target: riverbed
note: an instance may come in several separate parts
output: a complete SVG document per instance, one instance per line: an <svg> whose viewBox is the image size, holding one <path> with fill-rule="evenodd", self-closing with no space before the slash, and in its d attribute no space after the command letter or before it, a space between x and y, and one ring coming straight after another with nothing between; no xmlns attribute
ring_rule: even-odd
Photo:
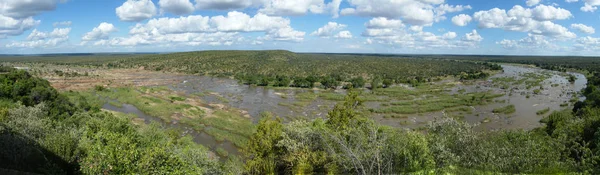
<svg viewBox="0 0 600 175"><path fill-rule="evenodd" d="M539 121L550 113L537 116L536 111L547 109L555 111L568 109L572 108L572 100L576 97L583 99L578 92L585 88L587 80L583 74L568 72L568 73L545 70L533 67L521 65L507 65L502 65L504 71L496 74L484 80L464 81L449 80L435 83L452 83L457 84L447 89L446 93L459 95L474 92L488 92L503 95L488 104L479 106L469 106L473 112L465 113L449 112L445 110L425 113L411 114L401 118L388 118L380 114L370 114L372 118L382 124L400 128L415 129L423 127L437 118L460 115L462 120L475 125L477 130L518 129L528 130L541 126ZM346 90L303 89L289 88L280 89L268 87L259 87L239 84L237 80L204 76L178 75L177 82L166 86L171 90L185 94L189 98L199 98L208 104L223 105L245 111L254 122L258 121L262 112L270 112L283 118L285 122L302 119L307 120L326 117L327 113L338 101L318 97L300 105L293 105L298 103L297 95L303 93L321 94L326 93L344 95ZM166 127L172 127L177 128L194 137L195 141L212 149L223 148L231 155L240 155L239 150L229 141L217 141L211 136L201 131L196 131L176 121L165 123L160 119L146 114L131 105L125 104L121 107L113 106L107 103L103 107L104 109L137 115L146 122L160 122ZM503 107L508 105L515 105L515 112L508 114L498 114L491 112L495 109ZM372 101L367 103L367 107L374 108L380 107L384 102ZM576 76L577 80L572 83L566 79L569 74ZM542 82L528 84L523 82L536 81L536 79ZM410 90L412 87L401 85ZM533 91L540 88L539 92ZM369 89L364 91L369 94ZM522 83L518 83L521 79Z"/></svg>

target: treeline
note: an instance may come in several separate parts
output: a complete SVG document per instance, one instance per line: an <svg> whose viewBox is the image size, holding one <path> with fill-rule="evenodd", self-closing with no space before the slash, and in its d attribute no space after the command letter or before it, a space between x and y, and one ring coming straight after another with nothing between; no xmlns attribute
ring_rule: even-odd
<svg viewBox="0 0 600 175"><path fill-rule="evenodd" d="M329 88L340 86L353 87L362 87L372 84L383 87L399 83L415 84L433 81L440 77L449 76L460 76L467 73L471 78L485 77L484 70L501 70L500 66L496 64L471 62L471 61L438 60L426 58L388 57L333 54L298 54L286 51L205 51L197 52L149 55L117 60L108 60L103 65L110 68L143 68L147 70L160 71L180 72L194 74L228 77L234 77L244 83L261 86L298 87L310 88L315 86Z"/></svg>
<svg viewBox="0 0 600 175"><path fill-rule="evenodd" d="M33 77L26 72L7 68L1 68L0 81L0 174L20 172L46 174L204 174L239 174L240 165L234 165L240 161L229 161L222 163L204 147L193 142L191 137L181 135L181 131L164 129L158 124L137 126L132 123L130 118L116 116L110 113L100 111L100 106L84 96L64 96L51 87L47 81L39 78Z"/></svg>
<svg viewBox="0 0 600 175"><path fill-rule="evenodd" d="M387 87L393 84L403 83L416 85L420 83L435 81L440 77L451 76L456 76L464 80L469 79L485 78L488 74L483 70L502 70L500 65L483 62L444 60L421 57L421 58L398 56L374 56L339 54L299 54L287 51L274 50L272 51L211 51L176 53L168 54L99 56L95 55L85 56L65 56L64 60L57 57L31 57L21 58L22 62L44 63L112 68L143 68L147 70L158 71L180 72L184 73L236 78L243 83L260 86L295 87L309 88L316 87L328 88L343 87ZM9 61L19 61L11 57L0 60Z"/></svg>

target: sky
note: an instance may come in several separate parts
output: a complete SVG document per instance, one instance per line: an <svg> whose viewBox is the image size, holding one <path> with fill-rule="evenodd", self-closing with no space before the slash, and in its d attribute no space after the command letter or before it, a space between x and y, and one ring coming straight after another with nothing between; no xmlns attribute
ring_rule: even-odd
<svg viewBox="0 0 600 175"><path fill-rule="evenodd" d="M600 33L594 30L600 27L600 0L0 0L0 54L80 53L103 52L174 52L208 50L263 50L280 49L298 52L355 53L418 54L514 55L555 55L600 56Z"/></svg>

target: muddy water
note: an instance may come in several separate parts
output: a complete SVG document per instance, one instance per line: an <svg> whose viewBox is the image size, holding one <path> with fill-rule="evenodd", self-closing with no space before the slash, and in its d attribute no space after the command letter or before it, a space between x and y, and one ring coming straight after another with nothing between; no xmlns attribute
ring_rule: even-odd
<svg viewBox="0 0 600 175"><path fill-rule="evenodd" d="M287 121L300 117L309 119L313 119L319 117L325 117L327 111L335 105L336 102L318 99L309 104L301 110L295 110L281 104L291 104L298 101L294 98L297 93L312 92L317 93L321 90L299 89L276 89L261 87L251 86L239 84L237 80L210 77L200 76L187 76L181 83L170 85L169 88L176 91L182 91L189 95L199 93L205 94L199 98L208 103L227 104L232 107L247 111L252 117L255 122L259 120L259 117L262 112L270 112L281 117ZM344 93L342 90L338 93Z"/></svg>
<svg viewBox="0 0 600 175"><path fill-rule="evenodd" d="M472 92L485 92L490 91L495 94L504 94L504 96L494 99L496 102L487 105L479 106L470 106L474 111L470 114L458 114L463 116L465 121L477 125L476 129L481 130L510 129L533 129L542 125L539 121L545 116L549 115L552 112L542 115L537 115L535 112L549 108L552 111L558 111L572 108L572 106L561 106L561 104L569 103L573 96L579 96L580 100L585 99L577 93L586 87L587 80L584 75L577 73L564 73L531 67L511 65L502 65L504 72L495 75L486 80L482 80L476 81L469 85L458 85L452 89L449 93L457 94L459 89L466 90L467 93ZM518 85L512 85L508 88L503 88L494 86L493 79L511 77L518 79L524 78L525 73L543 74L549 77L542 82L543 90L538 94L534 94L533 90L539 87L539 85L528 90L524 84ZM411 115L406 119L401 120L400 127L415 128L420 127L437 118L453 115L443 111L424 114ZM511 104L515 106L516 112L511 114L496 114L492 112L495 109L507 106ZM397 120L379 118L381 123L389 123L394 126L398 126ZM575 75L577 79L574 83L570 83L566 78L567 74Z"/></svg>
<svg viewBox="0 0 600 175"><path fill-rule="evenodd" d="M501 101L483 106L473 106L473 114L461 114L467 122L479 125L478 128L485 129L531 129L540 126L539 120L545 116L538 116L535 112L548 108L552 111L571 108L571 106L561 107L561 104L568 103L580 90L585 88L587 81L584 75L577 73L564 73L532 67L513 65L502 65L505 71L495 75L486 80L480 80L468 85L458 85L448 93L457 93L458 89L463 89L467 92L483 92L490 91L496 94L504 94L504 96L496 99ZM248 111L255 121L259 120L260 112L271 112L287 121L300 118L311 119L319 117L325 117L328 111L334 106L336 102L318 98L299 110L295 110L283 104L291 104L297 101L294 96L298 93L309 92L319 93L319 90L299 89L276 89L243 85L239 84L236 80L201 76L186 76L182 82L169 86L172 90L184 92L188 94L202 93L201 98L208 103L216 103L227 104L232 107ZM499 78L512 77L516 79L524 78L525 73L543 74L549 77L541 83L544 88L539 95L532 92L536 87L528 89L523 85L510 86L506 89L494 86L493 78ZM411 115L404 119L387 119L379 116L372 117L383 124L399 127L416 128L424 125L436 118L451 115L443 111L430 113ZM511 104L515 105L516 112L508 115L491 113L493 109L504 107ZM566 78L567 74L575 75L578 79L572 84ZM370 108L379 107L381 102L367 102L366 105ZM342 89L336 93L345 93ZM558 86L552 87L553 84L558 84Z"/></svg>
<svg viewBox="0 0 600 175"><path fill-rule="evenodd" d="M531 129L542 125L538 121L545 116L538 116L535 112L548 108L552 110L561 110L571 108L571 106L561 107L561 104L567 103L582 89L586 88L587 80L584 75L578 73L566 73L544 70L538 68L510 65L502 65L505 71L495 75L486 80L475 81L469 84L461 84L449 90L448 93L458 93L458 89L463 89L467 92L484 92L491 91L496 94L505 94L497 100L501 102L494 102L484 106L472 106L472 114L462 114L465 121L477 125L477 129L483 130L506 129ZM210 104L225 104L232 107L247 111L254 121L258 121L261 112L271 112L287 121L291 121L299 118L312 119L326 116L327 112L334 106L336 102L317 98L299 110L282 104L292 104L297 101L295 98L296 94L307 92L318 93L323 90L299 89L276 89L243 85L239 84L237 80L200 76L177 76L179 82L168 86L172 90L185 93L191 97L195 95ZM233 155L239 155L238 149L230 142L218 142L212 137L202 132L198 132L186 126L176 123L165 123L160 119L145 114L133 106L125 104L120 108L106 104L102 108L114 111L134 114L143 119L148 123L153 121L161 123L166 127L172 127L177 128L192 136L196 142L204 145L214 150L220 146ZM381 116L373 116L374 119L382 124L405 128L416 128L424 126L429 122L441 117L452 115L444 111L421 114L410 115L403 119L388 119ZM522 85L518 85L502 88L494 86L493 78L513 77L517 79L523 78L524 73L546 74L549 78L541 83L544 89L540 94L534 94L532 90L538 87L528 89ZM508 115L491 113L493 109L506 106L511 104L515 105L516 112ZM366 105L370 108L378 108L382 102L367 102ZM573 84L564 77L568 74L574 75L578 78ZM344 90L339 90L335 93L345 94ZM558 86L552 87L553 84L558 84Z"/></svg>
<svg viewBox="0 0 600 175"><path fill-rule="evenodd" d="M138 118L143 119L146 124L150 124L151 122L155 122L159 123L164 127L171 128L175 128L183 132L184 135L188 135L192 136L194 141L199 144L203 145L210 148L214 152L216 152L216 149L220 147L226 150L229 154L234 155L241 155L237 147L232 143L228 141L219 142L213 137L203 132L196 131L189 127L180 124L175 122L171 123L165 123L162 119L150 116L141 111L134 106L129 104L123 104L122 107L117 107L107 103L102 106L102 108L107 110L125 113L126 114L135 114ZM225 157L221 157L220 156L221 160L225 160ZM210 125L205 128L210 128Z"/></svg>

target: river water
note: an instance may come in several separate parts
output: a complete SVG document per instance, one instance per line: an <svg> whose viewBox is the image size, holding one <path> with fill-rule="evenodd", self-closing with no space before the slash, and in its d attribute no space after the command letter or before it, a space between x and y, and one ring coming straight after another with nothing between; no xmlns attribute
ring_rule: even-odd
<svg viewBox="0 0 600 175"><path fill-rule="evenodd" d="M584 75L577 73L567 73L574 75L578 78L574 83L570 83L565 77L565 73L524 66L510 65L502 65L504 72L495 75L486 80L479 80L467 85L458 85L447 93L455 93L459 89L463 89L467 92L482 92L491 91L497 94L506 94L496 100L505 101L482 106L472 106L473 113L464 115L464 120L477 126L481 130L508 129L532 129L541 125L538 121L545 116L537 116L536 112L543 109L549 108L553 111L571 108L571 106L560 106L568 101L587 85L587 80ZM262 112L271 112L278 116L283 117L284 121L290 121L300 118L308 119L323 118L336 102L318 98L298 111L280 104L290 104L296 102L295 95L299 93L309 92L318 93L322 90L302 89L277 89L244 85L239 84L237 80L202 76L195 76L187 75L179 78L181 82L167 86L172 90L185 93L189 95L200 93L205 94L197 97L210 104L225 104L231 107L247 111L251 118L256 122ZM137 115L147 123L155 121L161 123L166 127L177 128L192 136L196 142L204 145L213 149L220 147L234 155L240 155L239 151L232 143L227 141L221 142L217 141L211 136L203 132L199 132L178 123L165 123L161 119L147 115L133 106L126 104L121 107L116 107L107 103L103 107L104 109ZM550 77L542 82L543 89L540 94L532 94L532 90L519 86L512 86L507 89L494 86L492 80L496 78L513 77L519 79L526 73L544 74ZM444 111L423 114L411 115L404 119L387 119L380 116L371 116L382 124L398 127L409 128L415 128L423 126L439 117L443 117L447 115ZM503 107L510 104L515 105L516 112L508 115L491 113L493 109ZM371 102L369 106L378 106L378 102ZM343 89L335 92L344 94Z"/></svg>

